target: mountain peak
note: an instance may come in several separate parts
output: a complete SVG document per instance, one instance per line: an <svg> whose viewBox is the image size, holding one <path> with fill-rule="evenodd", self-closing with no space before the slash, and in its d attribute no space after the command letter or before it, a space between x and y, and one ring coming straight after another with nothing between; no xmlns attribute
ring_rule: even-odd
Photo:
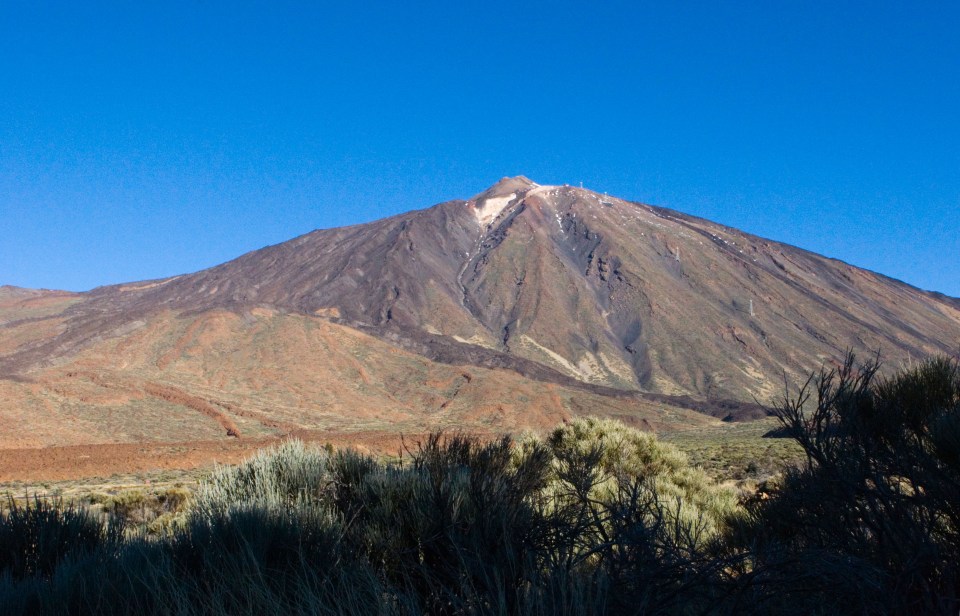
<svg viewBox="0 0 960 616"><path fill-rule="evenodd" d="M512 194L514 194L538 187L539 185L523 175L519 175L514 177L504 177L492 186L474 197L473 200L478 201L486 199L503 197Z"/></svg>
<svg viewBox="0 0 960 616"><path fill-rule="evenodd" d="M471 200L477 220L481 227L487 226L511 203L515 202L519 196L540 186L523 175L512 177L505 177L489 188L475 196Z"/></svg>

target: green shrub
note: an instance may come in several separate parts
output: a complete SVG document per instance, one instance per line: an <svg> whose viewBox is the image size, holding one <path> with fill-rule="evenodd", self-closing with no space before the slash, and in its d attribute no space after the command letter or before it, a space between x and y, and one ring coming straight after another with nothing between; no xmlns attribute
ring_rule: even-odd
<svg viewBox="0 0 960 616"><path fill-rule="evenodd" d="M701 525L704 541L713 536L723 527L726 519L737 510L736 494L731 490L720 486L701 470L690 465L687 456L673 445L660 441L654 434L630 428L618 421L594 418L579 418L556 428L546 440L559 466L583 464L592 456L597 458L593 468L599 475L590 489L589 498L603 500L611 498L621 490L642 480L642 484L656 502L664 508L664 512L687 524Z"/></svg>
<svg viewBox="0 0 960 616"><path fill-rule="evenodd" d="M658 441L654 435L633 430L616 421L585 418L557 427L546 440L555 460L548 502L550 525L558 539L550 548L551 576L590 581L604 589L601 594L603 609L615 613L695 613L718 603L723 590L719 584L723 561L709 558L705 550L722 529L725 518L737 509L733 493L716 485L704 472L690 467L685 456L674 447Z"/></svg>
<svg viewBox="0 0 960 616"><path fill-rule="evenodd" d="M234 467L219 467L205 480L200 483L191 506L193 512L203 515L211 515L238 507L243 509L300 507L327 500L332 488L332 479L329 469L329 455L325 450L307 446L300 440L290 440L274 448L259 452L241 465Z"/></svg>

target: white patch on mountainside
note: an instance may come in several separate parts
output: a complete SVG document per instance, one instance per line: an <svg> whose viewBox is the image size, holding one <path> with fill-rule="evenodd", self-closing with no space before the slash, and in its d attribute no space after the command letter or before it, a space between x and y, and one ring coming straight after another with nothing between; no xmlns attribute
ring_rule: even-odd
<svg viewBox="0 0 960 616"><path fill-rule="evenodd" d="M549 192L558 188L557 186L551 185L543 185L533 184L532 188L524 194L524 198L534 196Z"/></svg>
<svg viewBox="0 0 960 616"><path fill-rule="evenodd" d="M581 378L584 376L580 369L567 359L558 353L538 343L536 340L525 334L521 334L520 339L521 345L527 345L545 354L553 360L554 365L561 367L564 372L576 378Z"/></svg>
<svg viewBox="0 0 960 616"><path fill-rule="evenodd" d="M486 199L479 204L475 206L474 213L480 225L483 227L490 224L516 197L516 193L512 193L502 197L494 197Z"/></svg>

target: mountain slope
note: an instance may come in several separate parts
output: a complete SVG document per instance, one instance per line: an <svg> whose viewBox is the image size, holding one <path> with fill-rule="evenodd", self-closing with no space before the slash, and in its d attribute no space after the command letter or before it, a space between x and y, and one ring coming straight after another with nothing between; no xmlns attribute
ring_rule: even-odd
<svg viewBox="0 0 960 616"><path fill-rule="evenodd" d="M191 314L162 311L124 334L92 342L66 359L14 379L0 379L0 448L135 442L184 442L225 438L259 438L314 431L335 434L354 431L381 431L414 434L441 427L504 430L552 425L583 411L620 417L651 428L704 425L714 420L693 411L668 409L654 401L604 395L574 387L531 381L514 372L437 363L327 319L260 308L242 314L217 309Z"/></svg>
<svg viewBox="0 0 960 616"><path fill-rule="evenodd" d="M470 363L479 352L489 362L547 379L554 372L582 382L629 390L738 399L766 399L778 390L785 372L795 378L851 349L861 352L881 352L889 362L956 349L960 341L960 309L955 301L846 264L673 211L629 202L569 186L540 186L520 176L506 179L468 201L453 201L368 224L314 232L197 273L166 280L99 288L65 310L66 329L53 340L0 358L0 370L16 374L117 332L160 309L191 312L220 308L238 312L258 306L333 319L445 361Z"/></svg>

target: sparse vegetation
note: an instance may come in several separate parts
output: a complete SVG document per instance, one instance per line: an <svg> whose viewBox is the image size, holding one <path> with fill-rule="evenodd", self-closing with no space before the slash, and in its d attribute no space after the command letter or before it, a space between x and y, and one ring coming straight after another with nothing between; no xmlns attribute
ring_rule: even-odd
<svg viewBox="0 0 960 616"><path fill-rule="evenodd" d="M609 420L582 419L560 426L544 438L480 440L462 434L432 435L390 463L349 450L322 449L292 442L259 454L240 466L219 468L188 498L184 491L118 493L97 499L92 510L54 500L10 501L0 523L0 601L5 613L283 614L458 614L955 613L960 603L960 457L960 378L955 361L933 360L888 380L878 378L875 365L856 366L852 357L843 368L819 374L775 410L783 429L802 451L798 467L762 484L759 491L738 504L734 495L672 445ZM151 524L140 512L160 507L180 520L154 529L154 534L123 532L123 523Z"/></svg>
<svg viewBox="0 0 960 616"><path fill-rule="evenodd" d="M730 482L748 489L779 474L785 466L795 466L802 463L805 458L802 447L793 439L781 433L781 427L775 416L762 419L742 422L726 423L718 427L696 428L669 432L662 435L661 440L673 445L686 454L693 466L701 468L712 478L721 482Z"/></svg>

